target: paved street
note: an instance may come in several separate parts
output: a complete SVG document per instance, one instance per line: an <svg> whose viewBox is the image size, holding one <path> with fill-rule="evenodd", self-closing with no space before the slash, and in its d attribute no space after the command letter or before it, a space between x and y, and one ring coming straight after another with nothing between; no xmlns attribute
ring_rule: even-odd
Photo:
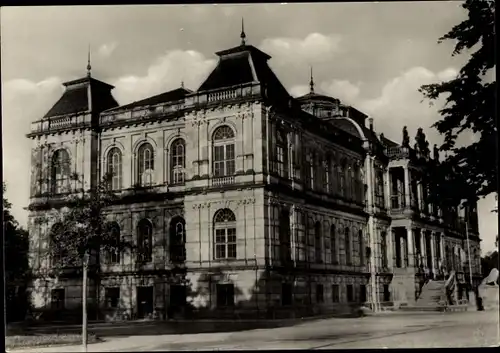
<svg viewBox="0 0 500 353"><path fill-rule="evenodd" d="M346 348L365 348L468 347L499 346L499 324L498 311L481 312L433 313L428 314L408 313L387 314L382 316L347 319L328 319L313 321L290 327L253 330L229 333L141 336L107 338L107 342L90 345L88 351L130 351L203 350L250 349L323 349ZM80 346L58 347L31 350L34 352L81 351Z"/></svg>

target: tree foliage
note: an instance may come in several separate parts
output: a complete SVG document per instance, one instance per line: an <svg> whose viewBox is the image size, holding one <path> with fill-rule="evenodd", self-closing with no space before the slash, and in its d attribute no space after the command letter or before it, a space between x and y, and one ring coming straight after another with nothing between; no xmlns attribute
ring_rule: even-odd
<svg viewBox="0 0 500 353"><path fill-rule="evenodd" d="M436 167L434 173L435 183L449 187L436 189L441 191L437 198L445 198L457 204L463 199L476 199L496 191L497 187L497 169L496 165L497 141L497 128L495 103L496 81L492 81L488 76L495 67L495 6L493 1L467 0L462 6L468 13L468 18L454 27L438 41L451 40L456 42L453 56L476 50L470 54L468 62L463 66L456 77L446 82L436 83L422 86L419 91L431 102L441 97L446 97L444 106L439 112L442 118L433 125L444 138L444 142L439 149L447 153L445 160ZM457 146L457 138L465 132L470 132L479 138L466 146Z"/></svg>
<svg viewBox="0 0 500 353"><path fill-rule="evenodd" d="M28 232L21 227L10 212L12 204L5 198L6 186L3 182L3 227L5 254L5 270L4 274L6 283L7 319L12 320L23 319L26 312L27 303L25 290L29 280L30 273L28 256L29 248L29 241Z"/></svg>
<svg viewBox="0 0 500 353"><path fill-rule="evenodd" d="M89 254L90 265L95 258L95 263L99 263L100 254L112 251L121 251L129 245L121 238L117 239L115 234L111 232L110 223L107 217L106 209L113 204L117 197L110 187L110 176L105 176L97 185L88 192L70 195L66 200L66 206L47 216L39 218L39 222L44 222L51 225L48 236L49 244L47 248L51 263L51 271L56 274L67 267L80 267L85 256Z"/></svg>

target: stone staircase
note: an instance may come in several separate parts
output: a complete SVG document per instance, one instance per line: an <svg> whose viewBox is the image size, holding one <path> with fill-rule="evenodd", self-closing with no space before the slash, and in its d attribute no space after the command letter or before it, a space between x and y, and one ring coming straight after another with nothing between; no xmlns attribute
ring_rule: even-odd
<svg viewBox="0 0 500 353"><path fill-rule="evenodd" d="M453 271L446 281L436 281L430 280L423 286L420 294L415 304L410 306L400 307L400 310L407 311L444 311L467 310L467 303L462 301L455 303L453 298L455 289L455 274ZM448 297L447 292L448 292L450 297Z"/></svg>

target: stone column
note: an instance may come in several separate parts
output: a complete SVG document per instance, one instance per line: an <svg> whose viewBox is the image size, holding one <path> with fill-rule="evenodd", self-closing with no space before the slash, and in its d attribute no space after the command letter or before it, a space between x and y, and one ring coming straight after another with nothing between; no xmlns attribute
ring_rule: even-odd
<svg viewBox="0 0 500 353"><path fill-rule="evenodd" d="M430 248L431 254L432 268L431 270L434 275L437 273L436 268L437 268L436 264L437 264L436 260L435 243L435 233L433 232L429 232L430 240Z"/></svg>
<svg viewBox="0 0 500 353"><path fill-rule="evenodd" d="M411 206L411 197L410 199L411 191L411 183L409 169L407 165L404 168L404 183L405 203L405 208L407 208Z"/></svg>
<svg viewBox="0 0 500 353"><path fill-rule="evenodd" d="M391 181L390 168L387 168L385 173L385 184L384 182L385 190L384 201L387 209L389 210L391 207L392 200L391 199Z"/></svg>
<svg viewBox="0 0 500 353"><path fill-rule="evenodd" d="M415 250L414 243L415 240L414 235L414 228L410 226L406 228L407 232L407 247L408 267L410 268L414 268L415 264L415 253L414 248Z"/></svg>

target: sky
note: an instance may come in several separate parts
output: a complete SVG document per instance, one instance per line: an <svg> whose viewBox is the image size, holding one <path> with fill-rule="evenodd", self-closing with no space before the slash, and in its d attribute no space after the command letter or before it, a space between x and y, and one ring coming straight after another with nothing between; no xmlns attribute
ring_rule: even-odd
<svg viewBox="0 0 500 353"><path fill-rule="evenodd" d="M443 102L430 106L418 91L420 85L451 79L467 60L468 54L452 57L454 42L437 43L438 39L467 16L459 1L413 2L220 5L157 5L129 6L1 7L1 46L3 161L3 177L7 184L7 197L13 205L13 214L22 226L27 222L27 212L23 209L29 202L30 140L25 137L30 128L30 122L41 118L63 93L62 83L85 76L89 44L92 52L92 76L115 86L114 95L121 105L179 87L183 81L187 88L196 90L218 62L215 52L239 45L242 17L248 42L271 55L270 65L290 93L295 96L307 93L311 65L313 69L317 92L333 96L373 117L375 130L400 143L402 127L407 126L412 140L419 126L423 128L431 144L440 143L442 139L431 125L440 118L437 112ZM483 253L492 250L498 229L497 215L490 212L497 205L493 195L479 201L479 218ZM461 141L465 143L472 136L464 136Z"/></svg>

